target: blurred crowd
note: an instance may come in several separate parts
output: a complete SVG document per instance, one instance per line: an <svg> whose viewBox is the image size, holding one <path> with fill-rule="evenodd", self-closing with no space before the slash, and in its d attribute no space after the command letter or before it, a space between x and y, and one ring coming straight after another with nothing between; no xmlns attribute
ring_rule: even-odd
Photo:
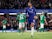
<svg viewBox="0 0 52 39"><path fill-rule="evenodd" d="M27 5L28 1L31 1L34 7L38 9L48 9L52 8L52 0L4 0L0 0L0 9L7 9L5 8L10 9L21 9L22 7L22 9L26 7L27 7Z"/></svg>
<svg viewBox="0 0 52 39"><path fill-rule="evenodd" d="M11 30L12 29L17 30L19 26L18 25L18 21L16 21L16 15L12 15L6 14L8 15L4 14L6 15L0 15L0 29L1 31L3 27L2 22L5 18L7 19L6 30ZM48 14L50 15L46 15L46 18L48 25L44 24L46 25L44 26L46 30L52 30L52 14ZM36 15L38 16L38 20L37 18L36 21L35 29L38 30L40 26L40 15ZM28 23L27 25L27 29L30 30L31 28Z"/></svg>
<svg viewBox="0 0 52 39"><path fill-rule="evenodd" d="M7 20L6 29L8 30L12 29L17 30L18 26L18 24L16 20L16 16L14 15L10 15L9 17L8 13L6 16L6 14L4 15L0 15L0 30L2 30L3 26L2 22L5 18Z"/></svg>

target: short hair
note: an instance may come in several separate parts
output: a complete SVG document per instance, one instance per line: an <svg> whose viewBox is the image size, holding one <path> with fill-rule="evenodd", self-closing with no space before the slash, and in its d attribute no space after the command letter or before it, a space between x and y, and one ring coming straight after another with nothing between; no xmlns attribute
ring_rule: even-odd
<svg viewBox="0 0 52 39"><path fill-rule="evenodd" d="M30 3L33 5L32 1L27 2Z"/></svg>

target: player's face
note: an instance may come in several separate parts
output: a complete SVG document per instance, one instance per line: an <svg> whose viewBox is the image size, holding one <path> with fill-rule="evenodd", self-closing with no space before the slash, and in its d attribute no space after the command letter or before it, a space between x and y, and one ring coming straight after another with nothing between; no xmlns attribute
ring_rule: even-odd
<svg viewBox="0 0 52 39"><path fill-rule="evenodd" d="M33 5L29 2L28 5L29 7Z"/></svg>
<svg viewBox="0 0 52 39"><path fill-rule="evenodd" d="M44 15L44 13L43 11L41 15Z"/></svg>

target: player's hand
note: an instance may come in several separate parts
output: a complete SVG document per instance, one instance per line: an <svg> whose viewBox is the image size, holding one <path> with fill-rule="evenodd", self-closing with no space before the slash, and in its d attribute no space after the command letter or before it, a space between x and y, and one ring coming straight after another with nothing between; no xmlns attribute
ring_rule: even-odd
<svg viewBox="0 0 52 39"><path fill-rule="evenodd" d="M38 17L36 16L34 16L34 19L38 19Z"/></svg>
<svg viewBox="0 0 52 39"><path fill-rule="evenodd" d="M24 23L27 24L27 22Z"/></svg>
<svg viewBox="0 0 52 39"><path fill-rule="evenodd" d="M50 20L49 23L52 22L52 20Z"/></svg>
<svg viewBox="0 0 52 39"><path fill-rule="evenodd" d="M47 25L48 25L47 21L46 24Z"/></svg>
<svg viewBox="0 0 52 39"><path fill-rule="evenodd" d="M29 15L26 16L29 17Z"/></svg>

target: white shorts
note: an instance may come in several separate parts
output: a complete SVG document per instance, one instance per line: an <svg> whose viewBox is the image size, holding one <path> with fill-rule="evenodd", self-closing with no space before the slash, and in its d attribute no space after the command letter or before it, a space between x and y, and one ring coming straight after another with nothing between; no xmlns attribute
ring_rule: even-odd
<svg viewBox="0 0 52 39"><path fill-rule="evenodd" d="M3 29L7 28L6 27L6 25L3 25Z"/></svg>
<svg viewBox="0 0 52 39"><path fill-rule="evenodd" d="M19 28L23 28L22 27L24 28L25 27L25 23L19 23Z"/></svg>
<svg viewBox="0 0 52 39"><path fill-rule="evenodd" d="M40 28L44 28L44 24L42 23L40 23Z"/></svg>

